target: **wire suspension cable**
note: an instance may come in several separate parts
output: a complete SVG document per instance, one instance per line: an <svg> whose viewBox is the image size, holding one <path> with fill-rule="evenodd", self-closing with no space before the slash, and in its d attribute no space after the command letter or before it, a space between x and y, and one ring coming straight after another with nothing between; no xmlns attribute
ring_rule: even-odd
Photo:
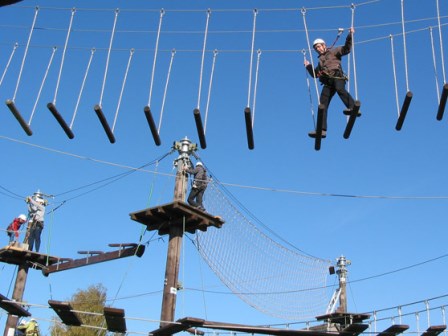
<svg viewBox="0 0 448 336"><path fill-rule="evenodd" d="M310 81L307 73L307 69L305 68L304 67L304 72L306 80L308 90L310 105L310 107L312 115L314 128L315 128L315 116L313 104L313 100L312 98ZM304 63L306 60L306 50L304 49L302 51Z"/></svg>
<svg viewBox="0 0 448 336"><path fill-rule="evenodd" d="M12 100L12 102L15 102L16 97L18 90L20 82L24 67L25 61L27 56L28 50L35 25L39 11L39 7L35 7L35 12L34 17L30 31L25 49L20 68L15 89Z"/></svg>
<svg viewBox="0 0 448 336"><path fill-rule="evenodd" d="M441 56L441 61L443 80L445 84L446 82L446 75L445 71L444 58L443 43L441 27L440 16L439 4L439 0L436 0L437 14L438 23L439 35L440 50Z"/></svg>
<svg viewBox="0 0 448 336"><path fill-rule="evenodd" d="M163 18L165 13L164 9L161 9L160 12L159 22L156 40L155 46L153 63L151 75L150 85L148 103L149 108L151 105L152 93L153 89L154 77L158 52L159 42L162 24Z"/></svg>
<svg viewBox="0 0 448 336"><path fill-rule="evenodd" d="M205 115L204 120L204 135L206 134L206 130L207 124L208 114L210 102L211 92L214 74L215 68L216 60L218 53L219 52L215 49L213 53L213 59L212 66L209 83L207 100L206 105Z"/></svg>
<svg viewBox="0 0 448 336"><path fill-rule="evenodd" d="M357 77L356 66L355 47L354 34L352 34L352 51L351 51L353 63L353 75L354 83L355 95L355 99L358 100L358 94ZM351 6L352 13L351 22L351 28L355 27L354 26L354 22L355 6L353 3Z"/></svg>
<svg viewBox="0 0 448 336"><path fill-rule="evenodd" d="M411 91L409 89L408 70L407 57L406 36L405 28L404 9L404 0L401 0L401 8L402 24L403 44L404 62L405 74L406 86L406 90L407 92Z"/></svg>
<svg viewBox="0 0 448 336"><path fill-rule="evenodd" d="M252 33L251 52L250 57L249 74L248 93L247 107L250 107L251 92L252 80L253 61L254 47L255 40L256 22L258 11L259 10L255 9L253 11L253 26Z"/></svg>
<svg viewBox="0 0 448 336"><path fill-rule="evenodd" d="M70 125L70 129L72 129L74 122L74 121L76 117L80 102L84 89L87 78L90 68L94 54L96 50L97 49L93 48L92 47L91 52L86 69L81 86L78 96L74 111L74 112Z"/></svg>
<svg viewBox="0 0 448 336"><path fill-rule="evenodd" d="M56 105L56 101L60 83L65 57L69 39L72 30L72 26L74 18L75 12L76 14L76 9L72 7L71 14L71 15L66 37L62 54L61 62L57 79L55 91L54 95L53 104Z"/></svg>
<svg viewBox="0 0 448 336"><path fill-rule="evenodd" d="M203 71L205 54L208 31L209 22L211 11L209 8L207 11L206 25L205 28L203 45L202 52L201 61L200 74L199 81L198 96L197 109L200 109L201 94L202 88Z"/></svg>
<svg viewBox="0 0 448 336"><path fill-rule="evenodd" d="M261 49L257 50L257 58L256 69L255 78L254 89L253 102L252 107L253 105L252 118L252 129L254 125L255 114L256 104L256 99L258 83L259 66L260 62L261 54Z"/></svg>
<svg viewBox="0 0 448 336"><path fill-rule="evenodd" d="M102 107L102 101L108 72L111 50L114 38L117 20L118 19L119 9L115 9L115 14L113 26L109 45L107 55L105 69L103 80L100 97L99 104L100 107Z"/></svg>
<svg viewBox="0 0 448 336"><path fill-rule="evenodd" d="M400 111L398 97L398 89L396 71L395 57L394 48L393 37L391 34L390 37L391 48L392 60L393 71L394 83L396 100L396 105L398 117L400 115Z"/></svg>
<svg viewBox="0 0 448 336"><path fill-rule="evenodd" d="M158 129L158 133L160 134L160 132L162 121L165 103L167 94L168 86L174 58L176 51L174 48L171 53L171 57L165 85L163 98L162 102L161 111Z"/></svg>
<svg viewBox="0 0 448 336"><path fill-rule="evenodd" d="M0 79L0 86L1 86L8 69L9 69L10 64L17 48L18 48L18 44L17 41L14 45L14 46L9 58L4 71Z"/></svg>
<svg viewBox="0 0 448 336"><path fill-rule="evenodd" d="M118 102L114 119L112 126L112 132L114 132L114 130L116 123L118 115L124 90L126 83L129 70L130 66L133 56L135 50L132 48L130 51L130 52L126 68L125 73L123 80Z"/></svg>
<svg viewBox="0 0 448 336"><path fill-rule="evenodd" d="M432 27L429 27L429 29L431 45L432 56L434 73L435 77L436 87L437 103L439 100L440 93L439 86L439 81L437 71L437 64L436 59L434 42L433 29Z"/></svg>
<svg viewBox="0 0 448 336"><path fill-rule="evenodd" d="M28 124L31 125L31 124L37 105L40 98L41 93L45 83L49 70L54 58L55 53L57 49L56 47L53 47L52 53L48 64L42 81L36 100L34 104Z"/></svg>

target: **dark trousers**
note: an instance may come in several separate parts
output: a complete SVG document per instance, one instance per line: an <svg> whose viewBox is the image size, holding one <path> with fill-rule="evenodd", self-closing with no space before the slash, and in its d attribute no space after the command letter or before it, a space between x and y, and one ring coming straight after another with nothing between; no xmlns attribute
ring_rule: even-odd
<svg viewBox="0 0 448 336"><path fill-rule="evenodd" d="M38 223L34 223L30 230L29 235L28 242L29 246L29 250L32 251L35 243L35 252L39 252L41 241L41 233L43 229L43 223L37 222Z"/></svg>
<svg viewBox="0 0 448 336"><path fill-rule="evenodd" d="M331 100L336 93L338 94L341 100L348 109L352 109L354 106L354 101L352 97L346 89L345 86L345 80L336 78L330 78L324 86L323 86L320 97L320 103L324 105L323 116L323 120L322 129L327 131L327 113Z"/></svg>
<svg viewBox="0 0 448 336"><path fill-rule="evenodd" d="M203 197L205 190L206 189L200 189L193 187L192 187L189 195L187 201L191 206L198 207L203 207Z"/></svg>

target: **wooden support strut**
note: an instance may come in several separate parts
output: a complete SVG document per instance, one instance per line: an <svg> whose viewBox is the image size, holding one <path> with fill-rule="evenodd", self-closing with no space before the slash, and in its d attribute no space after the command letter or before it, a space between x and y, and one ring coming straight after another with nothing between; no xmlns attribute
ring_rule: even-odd
<svg viewBox="0 0 448 336"><path fill-rule="evenodd" d="M248 147L250 150L254 149L254 140L253 133L252 122L251 111L249 107L246 107L244 111L245 116L246 130L247 135Z"/></svg>
<svg viewBox="0 0 448 336"><path fill-rule="evenodd" d="M22 128L28 136L31 136L33 133L30 127L29 126L22 117L20 113L16 107L13 101L8 99L6 102L7 107L8 107L21 126Z"/></svg>
<svg viewBox="0 0 448 336"><path fill-rule="evenodd" d="M160 147L161 143L160 137L155 124L151 111L149 106L145 106L144 108L144 112L149 126L155 143L158 147L159 145Z"/></svg>
<svg viewBox="0 0 448 336"><path fill-rule="evenodd" d="M193 112L196 125L199 139L200 141L201 148L204 149L207 147L206 142L204 130L201 117L200 110L197 108L195 108Z"/></svg>
<svg viewBox="0 0 448 336"><path fill-rule="evenodd" d="M94 109L107 135L110 142L111 143L115 143L115 138L113 133L110 128L104 115L102 111L102 109L100 105L95 105Z"/></svg>
<svg viewBox="0 0 448 336"><path fill-rule="evenodd" d="M410 91L409 90L406 94L400 113L399 117L397 121L396 127L395 127L397 131L401 130L403 124L408 110L413 96L413 93Z"/></svg>
<svg viewBox="0 0 448 336"><path fill-rule="evenodd" d="M349 138L353 127L357 118L361 103L359 101L355 101L355 103L350 115L349 119L346 126L343 136L346 140L347 139Z"/></svg>
<svg viewBox="0 0 448 336"><path fill-rule="evenodd" d="M323 112L325 107L323 104L319 104L318 109L318 113L316 129L315 148L316 151L320 150L321 146L322 132L323 116Z"/></svg>
<svg viewBox="0 0 448 336"><path fill-rule="evenodd" d="M442 120L445 109L448 96L448 83L445 83L443 87L439 104L437 116L437 120Z"/></svg>
<svg viewBox="0 0 448 336"><path fill-rule="evenodd" d="M70 140L74 138L74 135L72 131L65 121L59 113L55 105L51 102L47 104L47 107L53 115L60 125Z"/></svg>

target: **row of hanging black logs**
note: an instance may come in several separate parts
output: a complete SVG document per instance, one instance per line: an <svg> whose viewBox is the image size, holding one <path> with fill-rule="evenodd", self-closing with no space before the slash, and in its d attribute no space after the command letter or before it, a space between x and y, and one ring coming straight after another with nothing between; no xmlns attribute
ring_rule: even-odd
<svg viewBox="0 0 448 336"><path fill-rule="evenodd" d="M254 141L252 121L252 115L250 107L244 108L244 114L248 147L250 150L254 149ZM8 99L5 103L19 123L22 128L29 137L33 134L30 127L21 115L13 100ZM413 95L412 91L407 91L395 128L398 132L401 130L409 108ZM74 134L58 111L55 105L50 102L47 107L67 135L69 139L74 139ZM193 112L201 148L204 149L207 147L204 129L201 116L200 110L196 107ZM95 105L94 110L110 142L115 143L115 137L104 115L100 105ZM161 140L157 129L149 106L144 106L144 113L151 131L154 141L157 146L161 146ZM315 150L320 150L322 135L322 118L324 106L321 103L318 107L318 112L316 129ZM355 101L355 106L350 115L343 135L345 139L349 138L353 127L361 104L359 101ZM445 83L442 90L436 118L438 121L442 120L445 109L448 96L448 83Z"/></svg>

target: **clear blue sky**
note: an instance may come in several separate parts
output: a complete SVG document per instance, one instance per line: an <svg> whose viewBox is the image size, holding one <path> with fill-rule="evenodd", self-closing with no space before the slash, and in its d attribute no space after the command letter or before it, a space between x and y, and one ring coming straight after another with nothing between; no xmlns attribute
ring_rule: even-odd
<svg viewBox="0 0 448 336"><path fill-rule="evenodd" d="M310 98L316 111L316 95L313 81L309 91L301 51L308 48L301 8L306 8L305 16L310 40L321 36L331 45L340 27L346 29L338 43L343 43L352 18L351 1L129 1L82 1L26 0L16 5L0 8L0 74L7 70L0 88L0 102L12 98L17 87L15 102L26 122L37 104L31 123L32 136L27 136L4 104L0 118L0 151L2 158L0 218L5 228L13 217L27 210L24 198L37 190L56 196L49 209L67 201L52 215L47 215L42 251L56 256L77 258L77 250L108 250L107 243L137 242L143 226L129 219L130 212L172 200L174 183L172 163L177 154L165 158L158 167L150 166L101 188L76 189L148 164L169 151L173 142L186 136L199 144L192 112L197 102L207 8L211 8L200 105L204 117L213 53L217 52L206 130L207 148L198 152L212 173L229 188L236 198L271 230L305 252L332 261L342 254L352 261L349 276L351 281L389 272L446 255L447 163L447 117L437 122L438 91L443 85L442 61L435 1L404 0L406 50L403 44L400 0L365 1L356 5L354 18L357 91L352 79L349 90L362 102L361 113L348 140L342 137L346 121L340 99L335 96L329 109L328 135L318 152L307 133L314 128ZM44 307L49 299L68 300L76 290L99 282L106 286L110 297L132 297L112 304L125 309L128 316L152 319L154 323L127 322L130 330L144 332L158 328L167 242L147 233L142 241L151 241L145 255L60 273L44 278L40 272L30 270L24 300ZM404 304L446 294L446 257L413 268L349 285L349 311L363 312ZM179 297L176 317L193 316L212 320L252 324L282 323L250 308L231 295L207 297L204 309L202 294L193 300ZM261 50L254 122L255 150L248 150L243 111L247 104L254 7L258 9L254 49L254 80L257 50ZM45 106L54 96L72 7L77 8L58 87L56 105L67 123L71 123L92 48L96 48L73 125L74 139L69 140ZM142 109L148 103L160 9L165 9L150 102L163 145L155 146ZM92 108L102 100L104 115L112 126L132 47L134 49L114 129L116 144L110 144ZM401 132L395 130L397 115L394 76L397 82L399 106L407 92L406 79L414 96ZM15 267L3 264L0 293L10 296ZM444 55L448 54L447 1L439 1ZM36 6L40 8L19 83L19 73ZM32 310L46 330L53 311L35 306ZM192 249L185 257L186 271L197 272L199 258ZM106 75L105 68L116 7L120 9ZM172 50L176 49L166 96L164 92ZM43 85L53 46L58 47ZM206 280L225 291L211 273ZM390 35L394 43L395 77L393 69ZM19 44L10 64L6 67L15 42ZM434 46L438 85L434 71L432 47ZM189 286L200 288L202 280L198 278ZM434 27L433 44L428 27ZM347 57L343 64L348 72ZM250 106L255 92L252 87Z"/></svg>

